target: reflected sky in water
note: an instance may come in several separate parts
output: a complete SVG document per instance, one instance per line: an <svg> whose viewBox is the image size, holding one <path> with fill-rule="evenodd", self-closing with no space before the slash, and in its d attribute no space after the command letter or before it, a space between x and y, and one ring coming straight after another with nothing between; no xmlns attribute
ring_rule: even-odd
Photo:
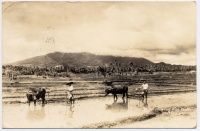
<svg viewBox="0 0 200 131"><path fill-rule="evenodd" d="M66 103L50 103L42 107L39 102L35 107L32 103L29 107L28 104L3 104L3 127L28 128L76 128L91 124L107 121L114 121L123 118L131 116L137 116L141 115L146 112L147 108L146 108L144 103L138 100L130 99L123 101L122 99L118 99L118 101L113 103L113 97L106 97L102 98L99 98L83 100L75 101L75 105L71 105Z"/></svg>

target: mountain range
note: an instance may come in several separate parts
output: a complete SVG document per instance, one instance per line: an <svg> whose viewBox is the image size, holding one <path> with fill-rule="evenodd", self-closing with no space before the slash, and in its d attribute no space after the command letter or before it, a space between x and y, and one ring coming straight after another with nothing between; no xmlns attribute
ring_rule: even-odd
<svg viewBox="0 0 200 131"><path fill-rule="evenodd" d="M89 53L84 52L80 53L71 53L53 52L55 53L50 53L45 55L39 56L38 56L20 61L16 61L18 62L11 63L12 65L25 66L29 66L48 67L54 67L59 65L68 66L80 67L97 66L105 64L110 64L112 61L113 65L115 62L120 62L122 66L123 65L128 64L132 61L134 65L139 65L137 66L148 64L156 64L144 58L126 57L117 56L105 55L96 55Z"/></svg>

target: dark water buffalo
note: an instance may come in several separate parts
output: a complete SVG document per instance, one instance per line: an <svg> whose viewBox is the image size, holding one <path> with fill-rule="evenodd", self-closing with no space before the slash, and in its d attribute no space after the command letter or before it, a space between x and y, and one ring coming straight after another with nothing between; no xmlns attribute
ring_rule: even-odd
<svg viewBox="0 0 200 131"><path fill-rule="evenodd" d="M34 101L34 105L36 106L36 100L39 100L41 97L42 101L42 102L43 107L46 101L45 99L46 89L44 88L40 89L42 88L38 89L33 88L28 90L32 91L30 92L32 93L28 93L26 94L28 101L30 107L30 102L33 101Z"/></svg>
<svg viewBox="0 0 200 131"><path fill-rule="evenodd" d="M122 94L122 98L124 102L124 99L125 95L128 99L128 86L126 85L118 87L114 86L111 82L111 88L105 90L105 95L106 93L105 97L106 96L111 93L112 95L113 93L114 101L117 101L118 97L117 98L117 94Z"/></svg>

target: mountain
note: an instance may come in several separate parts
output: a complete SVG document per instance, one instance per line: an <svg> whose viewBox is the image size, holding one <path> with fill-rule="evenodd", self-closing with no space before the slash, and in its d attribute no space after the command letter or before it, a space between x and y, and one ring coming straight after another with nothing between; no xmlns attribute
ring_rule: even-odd
<svg viewBox="0 0 200 131"><path fill-rule="evenodd" d="M126 57L117 56L101 55L96 55L89 53L84 53L86 52L80 53L68 53L54 52L56 53L51 53L44 55L31 58L16 62L10 64L14 65L27 66L50 67L54 67L58 65L69 66L81 67L94 66L98 66L104 64L109 64L111 61L114 65L115 60L117 62L120 62L122 66L131 62L133 62L134 65L141 65L150 64L154 64L154 63L144 58Z"/></svg>

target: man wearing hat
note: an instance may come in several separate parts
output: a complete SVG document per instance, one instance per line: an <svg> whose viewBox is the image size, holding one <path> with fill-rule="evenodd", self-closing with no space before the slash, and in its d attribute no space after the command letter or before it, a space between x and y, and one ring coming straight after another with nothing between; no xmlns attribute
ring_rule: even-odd
<svg viewBox="0 0 200 131"><path fill-rule="evenodd" d="M69 86L68 91L71 92L74 90L73 85L73 83L69 84Z"/></svg>

